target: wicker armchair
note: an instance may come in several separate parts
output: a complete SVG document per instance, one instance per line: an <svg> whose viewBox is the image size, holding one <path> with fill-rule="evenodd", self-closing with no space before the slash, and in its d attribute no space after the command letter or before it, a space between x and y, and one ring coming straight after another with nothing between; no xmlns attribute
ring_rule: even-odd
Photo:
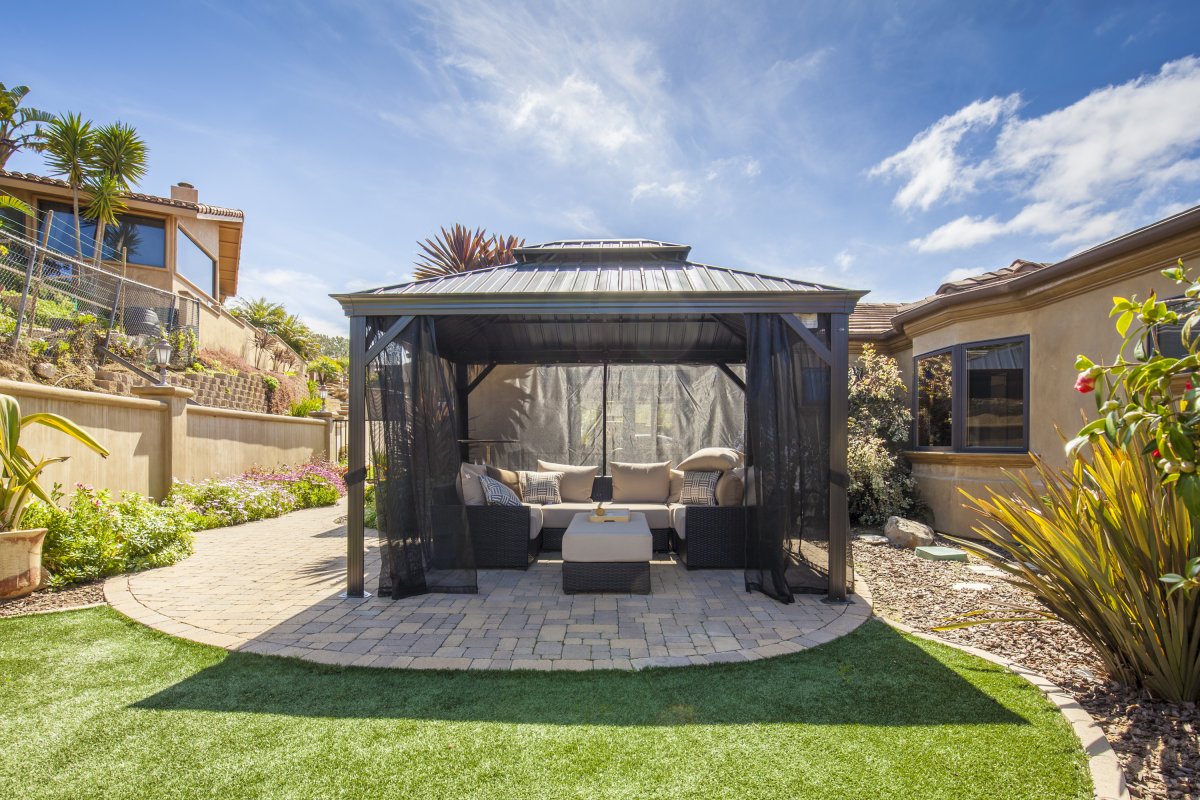
<svg viewBox="0 0 1200 800"><path fill-rule="evenodd" d="M689 569L744 568L746 563L746 506L688 506L686 517L686 537L673 536L680 561Z"/></svg>
<svg viewBox="0 0 1200 800"><path fill-rule="evenodd" d="M527 569L536 560L541 545L542 537L529 537L531 508L524 506L485 506L466 506L467 515L477 568L488 569Z"/></svg>

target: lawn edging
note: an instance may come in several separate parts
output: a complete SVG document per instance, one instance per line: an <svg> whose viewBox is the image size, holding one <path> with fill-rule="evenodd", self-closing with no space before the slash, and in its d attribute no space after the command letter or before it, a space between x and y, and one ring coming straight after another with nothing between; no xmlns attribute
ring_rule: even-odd
<svg viewBox="0 0 1200 800"><path fill-rule="evenodd" d="M1094 800L1131 800L1123 770L1116 754L1100 726L1080 704L1060 687L1043 676L992 652L946 640L896 621L875 615L877 619L906 634L953 648L1001 666L1020 676L1037 688L1058 710L1070 725L1088 758L1088 767L1093 783Z"/></svg>

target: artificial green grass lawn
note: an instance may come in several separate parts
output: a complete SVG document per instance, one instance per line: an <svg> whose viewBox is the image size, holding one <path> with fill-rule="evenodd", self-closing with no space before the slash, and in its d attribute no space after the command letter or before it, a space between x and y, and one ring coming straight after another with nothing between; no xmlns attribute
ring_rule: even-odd
<svg viewBox="0 0 1200 800"><path fill-rule="evenodd" d="M847 637L804 653L746 664L624 672L574 673L428 672L327 667L291 659L235 654L158 634L103 608L0 620L0 797L369 797L422 798L681 797L778 798L1088 798L1091 791L1083 754L1069 727L1036 689L1009 672L951 648L904 636L874 620Z"/></svg>

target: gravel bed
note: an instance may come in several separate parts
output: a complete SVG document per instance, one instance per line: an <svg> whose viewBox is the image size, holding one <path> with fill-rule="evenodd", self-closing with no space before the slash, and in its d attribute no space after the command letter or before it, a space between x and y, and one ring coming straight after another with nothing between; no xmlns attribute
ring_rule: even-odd
<svg viewBox="0 0 1200 800"><path fill-rule="evenodd" d="M9 600L0 600L0 618L18 616L34 613L52 611L84 605L104 602L103 581L94 581L57 592L39 591L21 598Z"/></svg>
<svg viewBox="0 0 1200 800"><path fill-rule="evenodd" d="M1063 623L1000 623L942 632L929 630L956 615L981 608L1030 607L1039 605L1033 596L988 572L986 563L972 557L968 563L924 560L903 549L854 541L854 568L863 575L873 594L875 613L951 641L988 650L1040 673L1070 693L1100 724L1121 761L1133 798L1200 799L1200 708L1195 704L1173 704L1157 700L1110 680L1089 644ZM952 542L938 541L940 545L954 546Z"/></svg>

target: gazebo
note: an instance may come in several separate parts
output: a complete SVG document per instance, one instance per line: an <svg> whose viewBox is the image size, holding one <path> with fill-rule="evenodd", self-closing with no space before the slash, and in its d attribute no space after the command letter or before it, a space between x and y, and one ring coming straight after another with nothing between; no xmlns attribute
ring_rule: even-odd
<svg viewBox="0 0 1200 800"><path fill-rule="evenodd" d="M687 245L637 239L560 241L518 248L512 264L334 296L350 319L347 597L364 597L364 492L369 458L377 485L383 555L380 591L399 597L425 592L474 592L476 573L465 509L453 490L460 464L479 446L526 467L532 452L555 446L560 458L599 464L602 473L615 456L669 457L688 444L719 435L743 452L756 477L747 483L746 587L789 603L795 591L824 591L832 601L843 601L852 587L846 490L848 318L863 292L691 262Z"/></svg>

